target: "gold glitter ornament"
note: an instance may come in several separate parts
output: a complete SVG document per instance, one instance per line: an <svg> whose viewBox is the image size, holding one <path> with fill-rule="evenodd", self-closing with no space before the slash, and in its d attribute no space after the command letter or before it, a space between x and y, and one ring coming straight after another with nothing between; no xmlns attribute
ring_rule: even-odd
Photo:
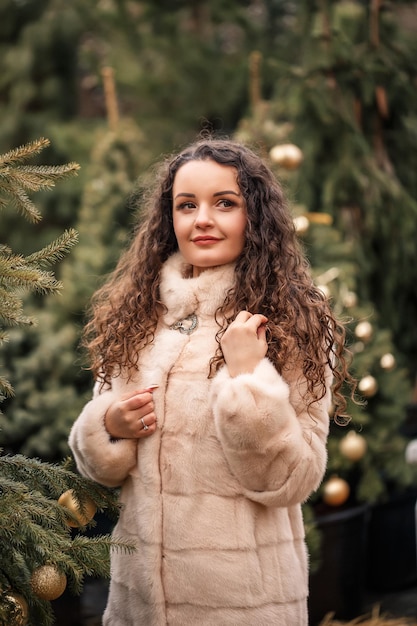
<svg viewBox="0 0 417 626"><path fill-rule="evenodd" d="M378 390L378 384L375 378L371 375L367 375L360 380L358 384L358 388L362 395L366 397L371 397L375 395Z"/></svg>
<svg viewBox="0 0 417 626"><path fill-rule="evenodd" d="M29 611L27 602L23 596L17 593L9 591L11 592L4 593L0 598L2 605L7 605L7 612L8 626L27 626Z"/></svg>
<svg viewBox="0 0 417 626"><path fill-rule="evenodd" d="M303 154L301 150L296 145L292 144L279 144L270 149L269 155L272 161L277 164L289 170L297 169L300 165L303 159Z"/></svg>
<svg viewBox="0 0 417 626"><path fill-rule="evenodd" d="M394 356L390 353L387 353L382 356L380 360L380 364L381 368L387 371L391 371L396 365L396 360Z"/></svg>
<svg viewBox="0 0 417 626"><path fill-rule="evenodd" d="M357 294L352 291L348 291L344 294L343 299L343 303L345 307L350 308L351 308L357 305L358 299Z"/></svg>
<svg viewBox="0 0 417 626"><path fill-rule="evenodd" d="M294 218L293 221L296 232L300 235L304 234L308 231L310 224L309 219L304 215L299 215Z"/></svg>
<svg viewBox="0 0 417 626"><path fill-rule="evenodd" d="M366 342L370 340L372 336L373 332L373 328L371 324L367 321L363 321L358 324L355 329L355 335L360 339Z"/></svg>
<svg viewBox="0 0 417 626"><path fill-rule="evenodd" d="M31 577L31 586L34 593L39 599L51 601L56 599L62 595L66 588L67 584L67 579L65 574L56 567L58 566L50 564L52 565L43 565L34 570Z"/></svg>
<svg viewBox="0 0 417 626"><path fill-rule="evenodd" d="M363 457L366 452L367 448L367 444L366 439L362 436L358 434L353 430L351 430L341 439L339 445L339 449L342 455L346 458L354 462L359 460Z"/></svg>
<svg viewBox="0 0 417 626"><path fill-rule="evenodd" d="M90 498L83 502L84 506L82 511L76 499L73 489L69 489L60 496L57 503L68 509L76 519L76 521L68 517L66 523L72 527L77 528L85 525L91 521L96 513L97 508L94 502Z"/></svg>
<svg viewBox="0 0 417 626"><path fill-rule="evenodd" d="M333 476L323 485L323 499L328 505L333 506L339 506L345 502L348 498L350 493L350 488L347 482L343 479L337 476Z"/></svg>
<svg viewBox="0 0 417 626"><path fill-rule="evenodd" d="M325 298L329 298L331 294L328 286L323 284L318 284L317 287L321 292L324 296Z"/></svg>

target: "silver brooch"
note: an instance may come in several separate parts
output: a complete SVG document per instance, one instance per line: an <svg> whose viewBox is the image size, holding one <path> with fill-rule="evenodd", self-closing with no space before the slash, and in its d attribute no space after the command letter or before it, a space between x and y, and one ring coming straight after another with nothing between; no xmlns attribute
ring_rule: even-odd
<svg viewBox="0 0 417 626"><path fill-rule="evenodd" d="M181 334L191 334L197 327L198 323L198 319L196 314L191 314L183 319L171 325L170 329L174 330L178 330Z"/></svg>

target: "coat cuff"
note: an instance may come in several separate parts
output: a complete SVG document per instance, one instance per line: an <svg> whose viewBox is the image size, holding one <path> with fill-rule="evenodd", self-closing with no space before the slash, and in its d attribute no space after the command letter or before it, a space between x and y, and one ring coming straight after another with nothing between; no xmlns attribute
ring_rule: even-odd
<svg viewBox="0 0 417 626"><path fill-rule="evenodd" d="M282 437L301 430L293 408L289 399L290 393L289 386L268 359L264 358L252 373L246 373L231 378L226 367L222 368L213 380L211 390L211 402L218 436L225 449L243 452L261 452L279 432Z"/></svg>
<svg viewBox="0 0 417 626"><path fill-rule="evenodd" d="M104 420L105 413L114 400L114 395L111 391L107 391L88 402L72 427L69 438L69 444L72 451L79 471L83 475L109 487L119 486L124 480L132 468L136 465L137 457L137 440L131 439L112 439L105 427Z"/></svg>
<svg viewBox="0 0 417 626"><path fill-rule="evenodd" d="M231 377L226 366L221 369L212 381L211 394L212 405L218 426L225 419L239 422L239 428L241 432L247 428L251 433L255 430L259 432L259 417L265 426L269 425L274 430L285 423L288 418L286 409L289 405L289 397L290 393L289 386L278 372L270 361L265 357L258 365L253 372L241 374L235 377Z"/></svg>

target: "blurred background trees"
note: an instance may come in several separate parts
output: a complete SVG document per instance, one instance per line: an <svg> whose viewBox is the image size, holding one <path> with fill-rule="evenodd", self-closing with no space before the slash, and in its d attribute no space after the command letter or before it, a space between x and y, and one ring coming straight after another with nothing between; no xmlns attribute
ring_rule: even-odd
<svg viewBox="0 0 417 626"><path fill-rule="evenodd" d="M353 373L358 377L364 406L351 405L352 423L345 429L333 424L329 446L329 468L322 488L312 501L320 511L388 500L396 491L417 486L414 468L406 464L404 453L409 438L417 437L415 380L417 375L417 246L417 116L416 112L417 2L371 0L182 0L174 3L131 0L4 0L0 7L0 81L0 152L46 135L52 146L42 154L44 163L57 165L76 160L82 166L78 178L53 190L35 194L44 219L35 234L11 213L1 213L1 235L15 250L28 255L71 227L76 227L81 240L71 256L56 269L66 285L61 297L28 296L26 306L40 319L37 328L12 330L0 353L0 371L15 387L15 397L6 400L0 424L0 447L54 461L66 456L68 430L91 391L92 382L77 346L89 297L114 263L138 215L133 201L151 164L206 131L232 136L250 143L270 161L292 202L297 229L308 253L317 281L330 296L338 313L348 321ZM339 498L329 505L325 487L335 474L347 483L347 490L339 482ZM351 430L358 438L342 443Z"/></svg>

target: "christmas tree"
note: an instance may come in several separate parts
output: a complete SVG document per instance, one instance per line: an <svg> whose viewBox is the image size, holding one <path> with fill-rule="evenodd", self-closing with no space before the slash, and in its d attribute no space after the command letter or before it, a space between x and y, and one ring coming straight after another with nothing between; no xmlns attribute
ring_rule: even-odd
<svg viewBox="0 0 417 626"><path fill-rule="evenodd" d="M60 596L68 586L75 594L80 593L85 575L109 577L109 557L111 548L133 548L112 541L108 536L88 537L79 532L94 524L93 518L97 510L105 510L116 520L118 512L117 493L82 478L74 471L70 458L62 465L50 464L19 455L0 454L0 626L50 626L54 618L50 602ZM35 323L34 318L24 315L23 292L57 293L62 285L46 267L62 258L77 241L77 232L70 230L37 252L27 256L14 252L5 244L0 245L0 338L2 346L7 340L7 328L11 326L29 326ZM49 141L42 139L8 152L0 157L0 205L2 209L13 207L27 219L36 222L42 217L27 193L51 187L58 180L76 173L78 166L74 163L58 166L42 166L20 165L49 145ZM3 376L0 380L0 401L13 394L12 384Z"/></svg>
<svg viewBox="0 0 417 626"><path fill-rule="evenodd" d="M327 286L338 312L351 320L349 325L353 356L352 370L359 380L359 393L367 401L363 407L351 405L352 427L369 439L364 461L372 453L376 471L373 479L368 466L368 490L360 480L353 489L361 499L377 500L397 485L412 485L413 477L402 458L406 444L400 433L417 371L415 357L417 347L416 318L417 219L416 153L413 147L417 131L414 98L416 40L414 3L343 0L324 2L301 2L297 5L287 37L292 56L263 59L263 75L275 76L275 89L266 102L262 97L262 89L249 89L258 96L253 98L251 115L241 121L237 135L263 147L288 191L297 213L311 225L303 236L315 274L319 277L333 267L338 274ZM336 427L330 439L330 464L335 456L339 467L347 467L336 440L346 434ZM348 309L344 303L345 292L356 301ZM334 258L324 259L331 249ZM330 220L332 225L318 224Z"/></svg>
<svg viewBox="0 0 417 626"><path fill-rule="evenodd" d="M293 206L295 226L310 262L315 282L329 298L336 314L346 323L347 345L352 354L351 371L358 381L357 398L348 405L350 421L343 425L331 423L327 472L321 487L305 506L305 518L313 569L320 559L320 538L314 531L316 516L364 503L371 504L382 502L416 484L417 471L406 462L405 453L407 441L400 430L405 418L405 409L412 396L412 377L407 366L409 362L395 342L395 333L372 299L373 291L370 287L369 259L364 263L366 242L342 220L336 203L318 204L305 180L314 167L317 190L323 182L321 171L323 160L314 159L311 143L326 135L326 127L321 129L316 118L311 120L311 128L306 128L306 120L302 121L304 133L300 133L298 116L293 116L285 98L265 101L262 97L262 56L254 53L249 60L251 68L251 112L238 126L236 137L252 144L262 151L284 186ZM290 102L301 87L294 69L294 82L286 81L287 97ZM331 176L338 171L339 162L325 165L324 174ZM339 189L348 194L351 186L348 182ZM335 143L338 136L333 128Z"/></svg>
<svg viewBox="0 0 417 626"><path fill-rule="evenodd" d="M417 333L414 321L417 315L416 283L417 279L417 250L414 242L417 236L417 200L416 157L417 117L415 111L415 60L417 52L413 3L345 0L332 0L328 2L300 2L293 23L291 49L295 52L290 62L275 66L276 86L272 99L274 111L292 127L291 139L304 153L304 163L293 178L298 201L311 211L329 213L345 239L355 238L357 260L360 267L359 298L374 303L381 325L391 331L393 340L406 362L413 383L417 373Z"/></svg>
<svg viewBox="0 0 417 626"><path fill-rule="evenodd" d="M42 299L42 309L36 300L38 325L29 329L15 327L10 330L8 342L0 355L0 366L13 381L16 391L15 397L6 400L5 405L8 419L0 418L3 447L10 452L17 452L55 462L69 455L68 435L74 419L91 396L93 382L90 371L82 367L79 344L87 303L102 279L113 267L133 225L133 220L138 218L130 207L130 198L140 172L146 169L151 157L142 131L131 118L119 117L117 96L112 71L109 67L103 69L109 123L96 131L86 170L85 182L76 224L79 240L71 256L60 265L60 277L66 286L58 298L52 294Z"/></svg>

